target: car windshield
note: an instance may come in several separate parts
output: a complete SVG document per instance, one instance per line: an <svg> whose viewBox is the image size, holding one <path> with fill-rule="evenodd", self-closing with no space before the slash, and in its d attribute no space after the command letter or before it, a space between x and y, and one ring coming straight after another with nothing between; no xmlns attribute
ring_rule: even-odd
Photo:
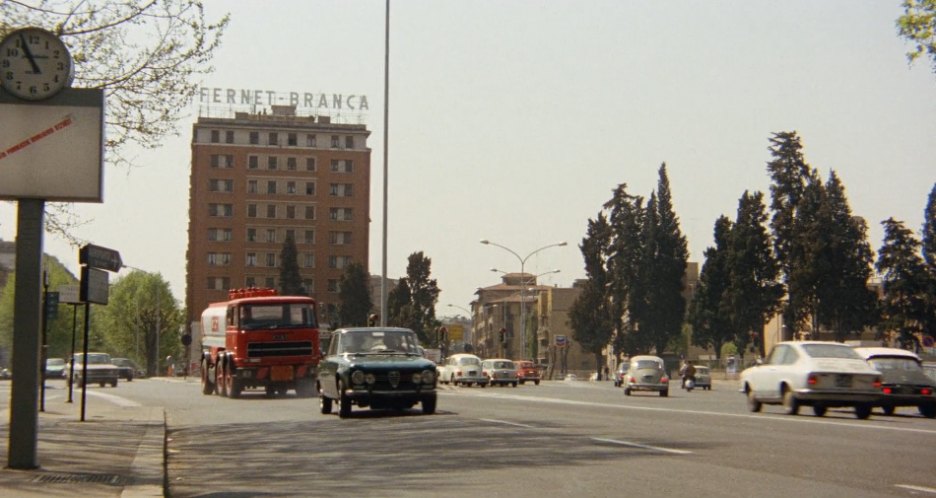
<svg viewBox="0 0 936 498"><path fill-rule="evenodd" d="M843 344L805 344L801 347L811 358L830 358L853 359L862 359L853 348Z"/></svg>
<svg viewBox="0 0 936 498"><path fill-rule="evenodd" d="M49 358L46 362L46 366L64 366L65 362L64 359L58 358Z"/></svg>
<svg viewBox="0 0 936 498"><path fill-rule="evenodd" d="M918 362L911 358L889 357L882 357L878 358L872 358L868 361L873 367L879 371L922 371L922 367Z"/></svg>
<svg viewBox="0 0 936 498"><path fill-rule="evenodd" d="M474 357L464 357L459 359L459 365L480 365L480 362L478 358Z"/></svg>
<svg viewBox="0 0 936 498"><path fill-rule="evenodd" d="M247 304L240 306L240 322L243 329L248 330L310 327L317 327L314 305L308 303L274 303L270 304Z"/></svg>
<svg viewBox="0 0 936 498"><path fill-rule="evenodd" d="M493 363L493 368L500 369L514 369L514 366L512 362L508 361L496 361L491 363Z"/></svg>
<svg viewBox="0 0 936 498"><path fill-rule="evenodd" d="M344 333L341 337L339 353L363 354L368 353L394 353L419 354L417 338L413 332L406 330L369 330L365 331L352 331Z"/></svg>
<svg viewBox="0 0 936 498"><path fill-rule="evenodd" d="M528 368L533 368L533 363L528 361L523 361L525 362L521 362L517 363L517 367L520 368L525 368L530 369Z"/></svg>
<svg viewBox="0 0 936 498"><path fill-rule="evenodd" d="M660 364L656 361L652 360L640 360L632 363L632 368L639 369L656 369L660 368Z"/></svg>
<svg viewBox="0 0 936 498"><path fill-rule="evenodd" d="M709 368L707 367L697 366L696 369L696 373L699 374L708 374L709 372Z"/></svg>
<svg viewBox="0 0 936 498"><path fill-rule="evenodd" d="M110 356L107 354L95 354L91 353L93 354L88 354L88 365L99 364L111 364ZM83 361L83 355L76 355L76 360L79 364Z"/></svg>

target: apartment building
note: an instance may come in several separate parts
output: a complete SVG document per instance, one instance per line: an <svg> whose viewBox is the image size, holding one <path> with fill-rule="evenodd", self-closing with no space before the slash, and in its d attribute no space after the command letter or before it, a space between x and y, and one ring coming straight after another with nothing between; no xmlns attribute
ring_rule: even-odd
<svg viewBox="0 0 936 498"><path fill-rule="evenodd" d="M299 269L307 293L318 301L322 322L328 324L337 316L338 284L345 267L352 262L368 265L371 151L366 143L370 133L364 125L332 123L328 116L297 116L295 106L272 106L269 113L232 112L233 117L200 117L193 126L187 261L186 305L189 322L196 321L209 303L226 300L228 289L246 287L279 287L282 248L288 236L295 241Z"/></svg>

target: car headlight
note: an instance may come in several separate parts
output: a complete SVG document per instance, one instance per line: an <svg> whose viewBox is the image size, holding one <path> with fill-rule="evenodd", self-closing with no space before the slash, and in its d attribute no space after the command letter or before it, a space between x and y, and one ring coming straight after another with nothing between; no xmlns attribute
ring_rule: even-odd
<svg viewBox="0 0 936 498"><path fill-rule="evenodd" d="M352 373L351 377L352 383L357 384L363 384L365 380L365 373L360 370L356 370Z"/></svg>
<svg viewBox="0 0 936 498"><path fill-rule="evenodd" d="M369 373L365 375L365 381L368 385L372 385L376 383L376 377L373 373Z"/></svg>
<svg viewBox="0 0 936 498"><path fill-rule="evenodd" d="M412 381L415 385L416 384L420 383L422 380L422 375L418 372L416 372L412 374Z"/></svg>
<svg viewBox="0 0 936 498"><path fill-rule="evenodd" d="M421 374L421 379L424 384L433 384L435 379L435 372L431 370L424 370ZM415 380L414 378L414 382L416 382Z"/></svg>

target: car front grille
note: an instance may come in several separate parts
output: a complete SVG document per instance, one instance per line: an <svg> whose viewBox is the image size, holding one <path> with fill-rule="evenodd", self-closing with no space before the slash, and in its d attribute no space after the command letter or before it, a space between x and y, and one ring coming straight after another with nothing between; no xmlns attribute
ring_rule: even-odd
<svg viewBox="0 0 936 498"><path fill-rule="evenodd" d="M247 356L251 358L293 356L307 356L312 354L312 343L309 341L300 341L298 342L275 342L249 343L247 347Z"/></svg>

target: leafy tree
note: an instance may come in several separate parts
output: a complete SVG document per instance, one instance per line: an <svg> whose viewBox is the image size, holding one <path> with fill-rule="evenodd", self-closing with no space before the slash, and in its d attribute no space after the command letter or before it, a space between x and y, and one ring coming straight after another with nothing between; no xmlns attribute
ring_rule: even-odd
<svg viewBox="0 0 936 498"><path fill-rule="evenodd" d="M642 295L641 268L642 243L640 234L646 214L642 198L628 193L626 184L620 184L614 191L612 199L605 203L603 207L606 212L609 225L611 231L607 264L609 276L608 299L615 332L614 347L616 352L623 351L631 355L644 350L637 342L636 330L637 322L631 314L636 307L637 297Z"/></svg>
<svg viewBox="0 0 936 498"><path fill-rule="evenodd" d="M931 59L934 71L936 71L936 0L903 0L904 13L896 22L899 34L914 45L913 49L907 53L908 62L912 63L924 54Z"/></svg>
<svg viewBox="0 0 936 498"><path fill-rule="evenodd" d="M202 3L198 0L74 0L51 3L43 2L33 5L18 1L0 2L0 37L23 26L44 26L58 35L68 47L75 62L74 87L106 89L106 159L113 164L131 164L122 152L124 147L132 143L148 148L159 147L168 135L177 133L176 123L195 94L200 76L212 72L210 62L229 20L227 15L214 24L206 20ZM74 240L68 232L78 222L66 203L47 206L47 229Z"/></svg>
<svg viewBox="0 0 936 498"><path fill-rule="evenodd" d="M340 281L339 304L339 319L342 326L364 326L368 321L368 317L373 306L370 293L369 276L362 263L350 263L345 269Z"/></svg>
<svg viewBox="0 0 936 498"><path fill-rule="evenodd" d="M424 344L434 343L434 339L431 335L438 324L434 311L440 290L435 279L430 278L431 274L431 259L427 257L420 251L413 253L408 257L407 276L400 279L398 285L388 296L388 323L409 328L415 331Z"/></svg>
<svg viewBox="0 0 936 498"><path fill-rule="evenodd" d="M825 186L823 204L819 212L820 229L813 233L817 256L814 264L818 275L816 293L817 300L814 314L820 324L833 332L836 340L842 342L852 333L859 333L866 327L877 323L877 296L868 284L872 275L873 253L867 238L867 227L863 219L852 215L841 181L833 170Z"/></svg>
<svg viewBox="0 0 936 498"><path fill-rule="evenodd" d="M927 205L924 212L924 220L922 236L922 245L923 257L930 269L936 271L936 184L935 182L928 196Z"/></svg>
<svg viewBox="0 0 936 498"><path fill-rule="evenodd" d="M686 303L682 293L688 257L687 241L680 231L678 219L674 212L665 163L659 169L658 185L647 204L647 213L642 233L643 245L642 271L646 276L640 279L649 284L644 287L643 311L638 314L639 326L638 336L642 336L643 340L653 345L657 353L665 351L670 340L679 336L685 317Z"/></svg>
<svg viewBox="0 0 936 498"><path fill-rule="evenodd" d="M611 235L611 230L607 219L602 212L596 220L589 220L587 233L579 247L584 257L587 280L580 293L572 304L569 311L569 324L573 332L573 337L584 350L594 355L596 371L600 374L603 363L602 351L610 343L614 328L614 321L611 313L612 307L607 297L607 291L609 280L607 265Z"/></svg>
<svg viewBox="0 0 936 498"><path fill-rule="evenodd" d="M704 255L705 259L700 274L699 283L690 303L687 319L692 328L691 340L693 344L701 347L714 349L718 358L724 344L732 340L734 336L730 318L728 291L730 283L730 255L732 222L726 216L720 216L714 225L714 246L706 249Z"/></svg>
<svg viewBox="0 0 936 498"><path fill-rule="evenodd" d="M805 317L802 306L808 299L799 295L800 289L795 287L803 280L795 275L801 267L804 256L803 237L798 237L797 220L800 216L801 199L810 181L814 176L812 169L805 160L800 139L796 132L775 132L770 139L770 151L773 158L767 165L768 172L771 178L771 209L774 213L770 223L773 232L774 252L780 264L782 273L787 286L788 300L783 315L784 322L788 328L784 339L789 339L799 328Z"/></svg>
<svg viewBox="0 0 936 498"><path fill-rule="evenodd" d="M280 255L280 293L283 295L308 295L307 289L305 289L299 269L298 261L297 250L293 236L291 234L286 236Z"/></svg>
<svg viewBox="0 0 936 498"><path fill-rule="evenodd" d="M147 374L151 376L160 372L161 360L167 356L179 358L183 352L180 331L185 325L184 315L173 297L168 283L161 275L140 271L133 271L111 284L108 305L93 307L92 318L103 339L103 349L116 355L126 355L138 363L146 365Z"/></svg>
<svg viewBox="0 0 936 498"><path fill-rule="evenodd" d="M783 293L782 285L778 282L779 272L779 265L772 252L770 236L767 229L767 215L762 192L752 193L744 192L739 202L737 217L731 232L731 246L729 253L730 284L728 291L731 326L734 333L734 340L742 354L750 339L754 339L755 346L761 356L765 356L765 343L762 336L764 324L779 308L779 303Z"/></svg>
<svg viewBox="0 0 936 498"><path fill-rule="evenodd" d="M876 267L883 277L883 317L886 328L897 331L898 339L902 346L918 351L919 345L915 334L920 333L926 318L926 295L928 284L923 260L919 253L921 243L915 238L910 230L905 228L902 222L890 218L881 223L885 229L885 239L879 251Z"/></svg>

